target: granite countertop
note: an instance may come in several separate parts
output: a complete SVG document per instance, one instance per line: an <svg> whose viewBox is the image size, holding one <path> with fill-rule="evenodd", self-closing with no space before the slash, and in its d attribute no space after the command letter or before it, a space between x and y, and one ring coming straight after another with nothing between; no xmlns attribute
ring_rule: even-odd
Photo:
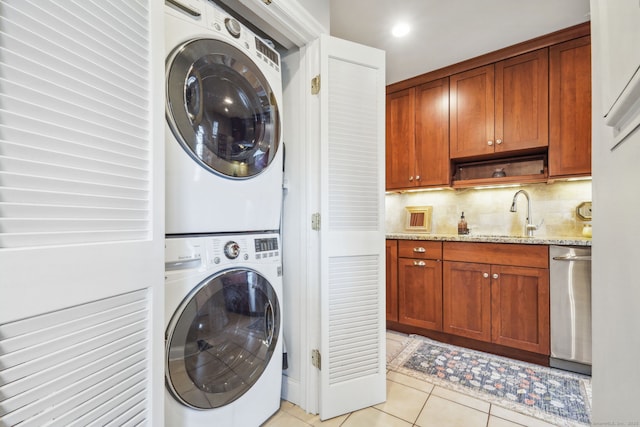
<svg viewBox="0 0 640 427"><path fill-rule="evenodd" d="M478 235L470 234L466 235L448 234L409 233L386 233L386 239L407 240L453 241L470 242L501 243L536 244L556 245L577 246L592 246L592 238L576 237L523 237L495 235Z"/></svg>

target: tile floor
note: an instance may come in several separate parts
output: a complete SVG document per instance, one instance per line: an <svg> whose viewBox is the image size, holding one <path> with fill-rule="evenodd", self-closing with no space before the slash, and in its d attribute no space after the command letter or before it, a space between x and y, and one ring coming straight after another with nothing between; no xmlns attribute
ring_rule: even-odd
<svg viewBox="0 0 640 427"><path fill-rule="evenodd" d="M318 415L307 414L304 410L286 401L282 401L280 410L264 423L262 427L305 427L312 426L335 427L504 427L526 426L531 427L553 427L553 425L457 392L452 391L418 379L394 372L387 372L387 401L381 404L328 420L321 421ZM406 335L388 331L387 336L387 350L388 358L399 353Z"/></svg>

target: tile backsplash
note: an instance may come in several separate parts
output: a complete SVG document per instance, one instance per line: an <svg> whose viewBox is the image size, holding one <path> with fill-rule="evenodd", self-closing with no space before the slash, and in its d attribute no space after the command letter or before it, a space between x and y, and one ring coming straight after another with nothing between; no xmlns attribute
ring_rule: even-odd
<svg viewBox="0 0 640 427"><path fill-rule="evenodd" d="M525 189L531 198L532 214L532 222L537 225L544 219L543 225L533 233L536 237L580 237L585 222L577 218L576 207L581 203L592 199L592 184L590 180L523 185L511 187L455 190L447 189L433 191L398 193L390 193L385 196L386 212L386 233L405 233L406 211L404 206L433 206L431 234L457 234L457 226L460 216L463 211L471 234L482 235L523 235L527 211L526 198L522 195L518 196L517 205L517 212L513 213L509 210L515 193L521 189Z"/></svg>

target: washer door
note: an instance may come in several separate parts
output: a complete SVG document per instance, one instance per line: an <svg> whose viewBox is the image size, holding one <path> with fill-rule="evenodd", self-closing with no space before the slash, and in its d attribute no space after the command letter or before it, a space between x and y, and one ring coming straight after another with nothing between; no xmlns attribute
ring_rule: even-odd
<svg viewBox="0 0 640 427"><path fill-rule="evenodd" d="M172 132L185 150L207 170L228 177L240 179L252 177L264 171L275 157L279 145L280 131L279 113L276 98L267 80L253 61L240 50L222 41L211 39L198 39L179 46L168 60L167 69L167 119Z"/></svg>
<svg viewBox="0 0 640 427"><path fill-rule="evenodd" d="M198 409L213 409L229 404L240 397L254 385L266 368L273 355L279 334L280 320L280 309L275 290L265 278L255 271L248 269L233 269L211 276L199 284L183 302L174 315L167 331L167 354L166 377L167 386L176 399L187 406Z"/></svg>

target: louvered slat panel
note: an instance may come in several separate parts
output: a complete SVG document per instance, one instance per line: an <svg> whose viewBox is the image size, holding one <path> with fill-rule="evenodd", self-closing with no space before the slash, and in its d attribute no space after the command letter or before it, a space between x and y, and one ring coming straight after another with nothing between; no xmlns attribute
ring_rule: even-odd
<svg viewBox="0 0 640 427"><path fill-rule="evenodd" d="M379 319L378 288L380 279L377 275L379 261L377 256L353 256L351 257L334 257L329 259L329 350L330 384L335 384L372 373L378 372L379 354L379 342L378 325Z"/></svg>
<svg viewBox="0 0 640 427"><path fill-rule="evenodd" d="M0 325L0 425L40 426L47 425L69 425L76 419L106 419L99 425L105 425L111 420L133 419L137 414L146 413L145 395L148 381L147 364L149 350L148 337L150 300L146 289L6 324Z"/></svg>
<svg viewBox="0 0 640 427"><path fill-rule="evenodd" d="M148 239L150 235L150 127L148 70L149 66L149 27L147 2L140 0L45 2L34 0L2 0L0 20L0 182L0 248L10 248Z"/></svg>
<svg viewBox="0 0 640 427"><path fill-rule="evenodd" d="M376 111L377 93L370 90L376 78L376 71L343 61L329 61L329 70L332 106L329 112L329 161L331 165L331 174L329 178L329 219L331 230L374 231L378 229L378 205L381 195L378 190L379 173L378 166L377 134Z"/></svg>

